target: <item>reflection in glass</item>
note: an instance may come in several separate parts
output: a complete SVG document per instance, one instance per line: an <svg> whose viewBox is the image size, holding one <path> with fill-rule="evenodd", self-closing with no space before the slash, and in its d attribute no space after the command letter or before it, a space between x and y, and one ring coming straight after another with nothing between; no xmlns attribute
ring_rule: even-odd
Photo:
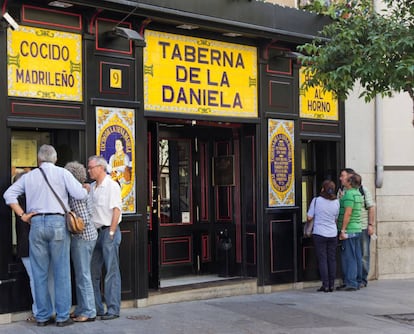
<svg viewBox="0 0 414 334"><path fill-rule="evenodd" d="M190 223L191 199L191 145L190 141L182 140L162 139L159 143L159 162L160 191L161 201L160 205L161 223L165 224Z"/></svg>

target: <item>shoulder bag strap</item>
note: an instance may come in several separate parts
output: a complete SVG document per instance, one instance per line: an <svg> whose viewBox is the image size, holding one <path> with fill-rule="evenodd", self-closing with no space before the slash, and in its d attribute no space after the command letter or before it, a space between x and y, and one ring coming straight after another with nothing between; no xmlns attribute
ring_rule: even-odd
<svg viewBox="0 0 414 334"><path fill-rule="evenodd" d="M48 180L45 173L42 168L39 167L40 170L49 187L52 191L55 196L62 207L65 213L69 212L68 211L65 206L63 202L54 190Z"/></svg>

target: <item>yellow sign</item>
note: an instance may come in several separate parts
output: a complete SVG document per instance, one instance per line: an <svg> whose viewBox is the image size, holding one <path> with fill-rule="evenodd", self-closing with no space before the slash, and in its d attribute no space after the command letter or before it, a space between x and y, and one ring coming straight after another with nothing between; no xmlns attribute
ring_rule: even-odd
<svg viewBox="0 0 414 334"><path fill-rule="evenodd" d="M144 82L145 110L150 111L195 114L199 115L258 118L257 85L257 49L254 47L166 33L146 30L145 37L147 45L144 51Z"/></svg>
<svg viewBox="0 0 414 334"><path fill-rule="evenodd" d="M11 153L12 157L12 167L37 167L38 163L37 158L37 141L34 139L12 139L11 145L12 149Z"/></svg>
<svg viewBox="0 0 414 334"><path fill-rule="evenodd" d="M122 88L122 71L118 69L112 69L111 67L110 72L110 87L113 88Z"/></svg>
<svg viewBox="0 0 414 334"><path fill-rule="evenodd" d="M82 101L82 38L80 34L76 34L52 30L22 26L17 31L9 29L7 33L8 71L8 92L9 96L14 96L57 100Z"/></svg>
<svg viewBox="0 0 414 334"><path fill-rule="evenodd" d="M331 91L327 91L321 86L314 86L316 87L311 87L304 91L300 88L300 113L300 117L305 118L317 119L330 120L339 120L338 106L338 102ZM307 79L303 67L300 71L300 86L301 88L303 84Z"/></svg>

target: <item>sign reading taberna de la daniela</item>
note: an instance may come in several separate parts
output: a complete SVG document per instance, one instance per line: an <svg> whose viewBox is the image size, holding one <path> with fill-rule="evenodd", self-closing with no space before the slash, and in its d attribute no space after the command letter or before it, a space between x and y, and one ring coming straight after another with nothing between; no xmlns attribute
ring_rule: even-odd
<svg viewBox="0 0 414 334"><path fill-rule="evenodd" d="M21 26L15 31L9 28L7 32L7 52L8 80L8 95L21 97L71 101L82 101L82 36L78 34L33 27Z"/></svg>
<svg viewBox="0 0 414 334"><path fill-rule="evenodd" d="M257 104L257 48L249 46L161 32L146 30L145 37L147 45L144 49L144 84L145 110L150 111L198 115L253 118L258 118Z"/></svg>

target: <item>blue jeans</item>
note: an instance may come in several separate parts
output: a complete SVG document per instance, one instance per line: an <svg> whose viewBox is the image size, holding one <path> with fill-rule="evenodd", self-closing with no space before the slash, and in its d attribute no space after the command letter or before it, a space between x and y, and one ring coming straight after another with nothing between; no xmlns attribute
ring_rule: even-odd
<svg viewBox="0 0 414 334"><path fill-rule="evenodd" d="M99 232L96 244L92 257L91 269L93 286L94 290L96 310L98 315L104 315L105 311L101 295L101 284L102 266L104 265L106 272L104 283L104 297L107 308L107 313L113 315L120 315L121 293L121 278L119 264L119 248L121 241L121 232L118 226L112 240L109 234L110 229L108 228Z"/></svg>
<svg viewBox="0 0 414 334"><path fill-rule="evenodd" d="M336 257L337 237L324 237L313 233L313 239L316 255L318 261L319 271L323 288L333 288L336 275Z"/></svg>
<svg viewBox="0 0 414 334"><path fill-rule="evenodd" d="M38 311L36 316L36 320L42 322L48 320L53 314L53 303L48 289L49 279L49 268L52 267L55 285L55 299L54 303L56 314L56 321L60 322L68 319L72 301L71 300L70 251L70 235L66 227L65 218L60 215L38 215L31 218L31 227L29 237L29 250L35 290L35 297Z"/></svg>
<svg viewBox="0 0 414 334"><path fill-rule="evenodd" d="M31 264L30 259L30 257L22 257L21 259L24 266L29 277L32 299L33 299L32 310L33 315L36 317L38 312L37 307L35 295L35 289L33 276ZM48 288L51 298L52 303L52 307L53 307L55 298L54 297L54 282L52 269L51 265L49 271L48 284ZM52 313L55 313L54 308Z"/></svg>
<svg viewBox="0 0 414 334"><path fill-rule="evenodd" d="M363 280L360 282L367 286L368 281L368 277L370 266L370 245L371 237L368 233L368 229L364 229L366 230L362 230L361 236L361 240L362 262L362 275L361 279Z"/></svg>
<svg viewBox="0 0 414 334"><path fill-rule="evenodd" d="M96 317L96 313L94 293L91 275L91 262L93 251L97 240L86 240L76 237L72 237L71 244L71 253L73 266L74 268L76 284L76 291L77 305L73 313L77 316L81 315L90 318Z"/></svg>
<svg viewBox="0 0 414 334"><path fill-rule="evenodd" d="M341 249L341 258L343 279L346 286L351 287L358 289L361 281L362 271L361 246L360 239L360 233L355 233L347 238L349 239L342 240Z"/></svg>

